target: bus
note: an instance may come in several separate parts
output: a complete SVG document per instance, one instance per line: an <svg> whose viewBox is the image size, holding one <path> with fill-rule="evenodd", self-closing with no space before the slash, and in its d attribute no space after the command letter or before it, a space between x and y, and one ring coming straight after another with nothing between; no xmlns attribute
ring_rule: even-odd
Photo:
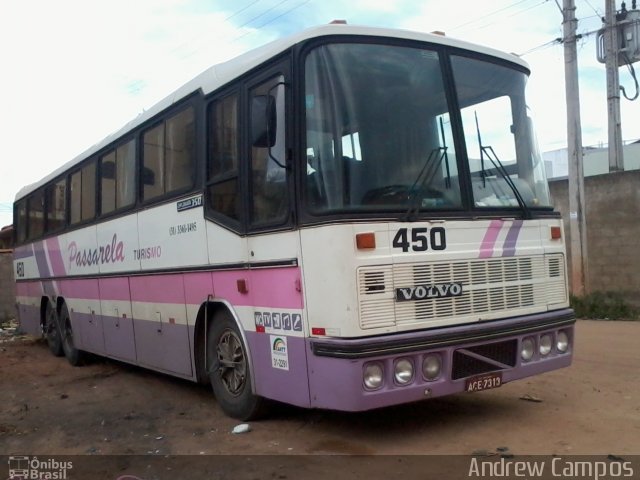
<svg viewBox="0 0 640 480"><path fill-rule="evenodd" d="M519 57L440 35L330 23L278 40L209 69L99 143L16 195L14 210L16 244L14 261L19 322L23 331L44 337L52 353L80 366L91 353L211 385L219 406L229 416L244 420L258 417L271 401L311 408L356 412L493 387L571 365L575 317L569 302L562 218L553 208L525 94L529 68Z"/></svg>

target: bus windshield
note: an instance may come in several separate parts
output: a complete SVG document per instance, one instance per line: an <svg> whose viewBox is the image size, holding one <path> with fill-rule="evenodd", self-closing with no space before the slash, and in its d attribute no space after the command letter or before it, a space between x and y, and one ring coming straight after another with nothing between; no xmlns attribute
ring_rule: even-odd
<svg viewBox="0 0 640 480"><path fill-rule="evenodd" d="M458 56L450 57L460 113L450 111L440 52L430 49L387 45L346 43L323 45L313 50L306 58L305 73L306 147L306 208L315 215L349 212L420 212L470 209L463 201L460 167L467 161L474 208L525 208L550 207L550 200L544 171L524 97L527 75L517 70L480 60ZM454 142L452 122L462 121L463 137ZM463 144L465 152L456 152Z"/></svg>

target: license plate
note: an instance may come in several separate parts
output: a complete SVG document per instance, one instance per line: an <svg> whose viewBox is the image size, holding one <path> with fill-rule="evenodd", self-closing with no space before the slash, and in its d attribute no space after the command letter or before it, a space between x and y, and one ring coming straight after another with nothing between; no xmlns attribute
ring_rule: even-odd
<svg viewBox="0 0 640 480"><path fill-rule="evenodd" d="M486 390L500 387L502 384L502 372L494 372L496 373L485 374L472 377L466 379L465 386L465 390L469 392L474 392Z"/></svg>

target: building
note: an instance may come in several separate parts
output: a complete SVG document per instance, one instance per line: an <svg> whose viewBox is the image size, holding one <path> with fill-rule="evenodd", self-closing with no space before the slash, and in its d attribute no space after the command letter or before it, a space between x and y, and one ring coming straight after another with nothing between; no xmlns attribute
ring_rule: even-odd
<svg viewBox="0 0 640 480"><path fill-rule="evenodd" d="M588 146L583 148L583 157L584 177L609 173L608 150L607 146ZM548 179L564 178L568 176L568 152L567 148L544 152L542 155ZM640 169L640 140L626 142L623 147L624 163L624 171L635 170Z"/></svg>

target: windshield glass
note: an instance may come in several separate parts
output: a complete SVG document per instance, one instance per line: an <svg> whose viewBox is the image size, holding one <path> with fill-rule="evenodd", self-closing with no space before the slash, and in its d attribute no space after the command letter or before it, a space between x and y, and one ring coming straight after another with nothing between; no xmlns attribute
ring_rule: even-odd
<svg viewBox="0 0 640 480"><path fill-rule="evenodd" d="M356 210L367 211L422 209L453 209L462 207L450 122L438 53L431 50L372 44L331 44L314 49L306 59L306 202L313 213L331 213Z"/></svg>
<svg viewBox="0 0 640 480"><path fill-rule="evenodd" d="M323 45L309 52L305 65L306 167L305 204L312 214L344 213L349 211L372 212L397 211L402 213L455 210L463 208L457 160L439 53L430 49L385 45L347 43ZM451 57L462 115L464 134L471 173L474 207L520 207L512 187L517 188L528 207L550 206L547 184L524 99L525 74L499 65L461 57ZM504 178L508 174L513 182L506 182ZM506 170L499 172L500 162Z"/></svg>
<svg viewBox="0 0 640 480"><path fill-rule="evenodd" d="M543 164L538 149L530 114L525 102L525 87L527 75L519 71L474 59L452 56L452 65L460 108L471 176L474 203L476 207L519 207L514 187L518 190L522 200L529 207L549 207L551 203ZM506 174L511 178L512 186L505 180Z"/></svg>

